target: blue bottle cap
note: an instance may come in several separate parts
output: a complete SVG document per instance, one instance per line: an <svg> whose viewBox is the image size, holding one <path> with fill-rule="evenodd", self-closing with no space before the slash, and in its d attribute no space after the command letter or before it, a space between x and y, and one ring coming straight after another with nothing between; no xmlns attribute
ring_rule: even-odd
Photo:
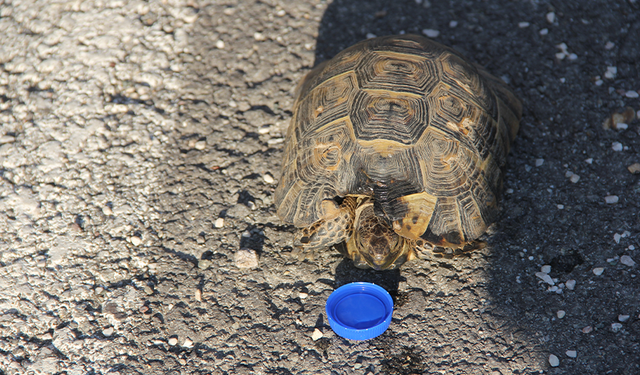
<svg viewBox="0 0 640 375"><path fill-rule="evenodd" d="M327 298L326 308L329 324L336 334L351 340L367 340L379 336L390 326L393 310L393 301L389 293L380 286L365 282L355 282L341 286Z"/></svg>

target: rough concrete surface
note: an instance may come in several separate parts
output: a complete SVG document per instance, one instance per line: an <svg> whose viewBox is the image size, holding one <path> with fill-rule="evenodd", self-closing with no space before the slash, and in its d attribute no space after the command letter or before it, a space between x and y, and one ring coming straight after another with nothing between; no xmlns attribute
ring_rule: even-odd
<svg viewBox="0 0 640 375"><path fill-rule="evenodd" d="M440 0L264 0L66 1L0 1L0 374L640 374L640 174L633 174L640 162L640 122L630 117L640 106L640 0L504 0L498 1ZM465 258L411 262L397 272L362 271L331 250L315 255L315 259L300 259L291 246L293 229L276 219L272 196L281 168L283 136L290 118L294 86L315 63L368 36L401 33L423 33L457 49L510 84L525 105L521 130L509 157L502 216L485 237L490 246ZM376 282L391 292L397 304L388 332L368 342L350 342L333 334L324 315L324 300L338 285L359 280ZM602 122L627 106L634 109L615 119L625 124L605 129ZM323 336L315 341L311 338L317 328Z"/></svg>

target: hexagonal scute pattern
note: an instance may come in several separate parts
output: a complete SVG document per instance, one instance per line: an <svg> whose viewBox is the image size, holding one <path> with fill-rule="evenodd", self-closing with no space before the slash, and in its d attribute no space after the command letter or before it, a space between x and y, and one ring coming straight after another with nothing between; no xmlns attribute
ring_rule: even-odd
<svg viewBox="0 0 640 375"><path fill-rule="evenodd" d="M402 52L382 51L373 51L365 55L355 70L359 80L360 88L364 90L385 90L402 93L413 94L418 97L423 97L425 93L430 91L439 80L439 73L435 62L423 56L417 55L415 50Z"/></svg>
<svg viewBox="0 0 640 375"><path fill-rule="evenodd" d="M354 133L357 139L369 141L384 139L407 145L414 144L426 128L425 121L428 117L427 103L422 98L399 94L392 91L366 90L360 90L355 93L351 106L351 110Z"/></svg>
<svg viewBox="0 0 640 375"><path fill-rule="evenodd" d="M522 106L505 84L451 49L422 37L407 35L371 39L352 46L310 72L301 84L285 146L286 159L281 180L275 194L280 218L299 227L306 227L322 219L322 200L351 195L365 195L373 198L379 214L390 223L396 223L397 233L412 239L420 237L435 245L456 246L478 238L495 219L504 166L510 143L517 132ZM406 216L420 212L430 223L417 233Z"/></svg>

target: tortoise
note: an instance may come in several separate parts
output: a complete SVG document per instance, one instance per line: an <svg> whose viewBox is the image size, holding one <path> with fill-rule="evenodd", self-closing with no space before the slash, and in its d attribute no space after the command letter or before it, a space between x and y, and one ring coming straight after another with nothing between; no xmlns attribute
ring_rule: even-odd
<svg viewBox="0 0 640 375"><path fill-rule="evenodd" d="M399 35L368 39L351 46L312 70L298 86L292 119L286 135L282 174L275 192L277 214L283 222L293 224L298 229L293 246L310 253L333 245L360 268L393 269L414 258L427 258L430 253L456 255L484 246L478 239L496 219L507 153L518 131L522 108L521 103L503 81L491 75L481 66L471 63L455 50L423 37L414 35Z"/></svg>

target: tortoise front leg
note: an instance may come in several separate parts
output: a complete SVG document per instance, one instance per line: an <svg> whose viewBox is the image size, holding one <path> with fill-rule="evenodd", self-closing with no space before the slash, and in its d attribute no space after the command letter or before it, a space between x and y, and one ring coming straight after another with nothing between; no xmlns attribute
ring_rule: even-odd
<svg viewBox="0 0 640 375"><path fill-rule="evenodd" d="M294 238L294 247L302 248L306 252L310 252L323 249L349 239L352 235L353 231L354 211L356 203L356 198L347 196L339 206L334 200L328 200L323 202L323 211L326 213L325 218L320 220L309 227L299 229Z"/></svg>
<svg viewBox="0 0 640 375"><path fill-rule="evenodd" d="M444 246L440 246L434 245L421 239L416 241L415 240L414 254L415 258L422 259L429 259L432 255L438 258L451 258L464 255L473 251L482 249L487 246L486 241L476 240L465 243L459 248Z"/></svg>

